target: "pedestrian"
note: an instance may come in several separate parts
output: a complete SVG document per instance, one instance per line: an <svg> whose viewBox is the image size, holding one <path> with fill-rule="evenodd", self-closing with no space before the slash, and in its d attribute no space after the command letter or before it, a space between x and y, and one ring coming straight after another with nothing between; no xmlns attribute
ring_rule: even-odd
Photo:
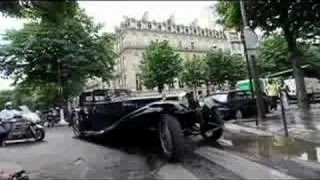
<svg viewBox="0 0 320 180"><path fill-rule="evenodd" d="M282 102L285 109L288 109L289 107L289 99L288 101L289 97L288 99L289 95L288 97L289 88L285 83L283 79L281 79L280 82L279 90L280 94L280 98L282 98Z"/></svg>
<svg viewBox="0 0 320 180"><path fill-rule="evenodd" d="M267 90L267 94L270 99L271 103L271 109L277 110L277 106L278 92L278 88L277 83L273 80L272 79L268 81L268 84L266 90Z"/></svg>

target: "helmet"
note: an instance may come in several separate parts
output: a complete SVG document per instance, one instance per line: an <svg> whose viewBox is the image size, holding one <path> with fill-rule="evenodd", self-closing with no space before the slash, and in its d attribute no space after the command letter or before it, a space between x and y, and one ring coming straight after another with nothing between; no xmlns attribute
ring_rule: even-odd
<svg viewBox="0 0 320 180"><path fill-rule="evenodd" d="M6 102L4 106L5 109L12 109L12 102Z"/></svg>

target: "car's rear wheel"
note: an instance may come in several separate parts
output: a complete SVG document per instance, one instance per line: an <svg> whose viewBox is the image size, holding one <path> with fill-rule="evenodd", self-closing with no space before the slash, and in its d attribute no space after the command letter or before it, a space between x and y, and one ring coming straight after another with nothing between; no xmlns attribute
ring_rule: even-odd
<svg viewBox="0 0 320 180"><path fill-rule="evenodd" d="M183 145L184 147L183 139L184 141L182 130L179 122L178 119L170 115L166 114L161 116L161 120L159 124L159 135L162 151L164 155L167 160L175 162L180 160L183 155Z"/></svg>
<svg viewBox="0 0 320 180"><path fill-rule="evenodd" d="M75 137L79 138L83 137L83 133L81 132L80 123L80 115L79 117L78 113L75 113L72 117L73 122L72 124L73 130Z"/></svg>

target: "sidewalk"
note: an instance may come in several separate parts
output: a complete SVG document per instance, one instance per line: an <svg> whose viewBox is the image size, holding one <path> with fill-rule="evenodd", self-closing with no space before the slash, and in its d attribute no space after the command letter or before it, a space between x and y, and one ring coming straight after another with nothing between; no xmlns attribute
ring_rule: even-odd
<svg viewBox="0 0 320 180"><path fill-rule="evenodd" d="M295 106L291 106L289 110L286 110L286 118L289 136L302 140L314 143L320 143L320 104L313 104L311 108L310 112L299 112ZM226 123L226 129L232 130L236 130L249 133L255 134L261 136L285 135L285 132L283 124L283 120L281 115L281 111L279 108L278 111L272 114L268 114L263 123L257 127L256 124L255 118L246 119L238 120L232 120Z"/></svg>

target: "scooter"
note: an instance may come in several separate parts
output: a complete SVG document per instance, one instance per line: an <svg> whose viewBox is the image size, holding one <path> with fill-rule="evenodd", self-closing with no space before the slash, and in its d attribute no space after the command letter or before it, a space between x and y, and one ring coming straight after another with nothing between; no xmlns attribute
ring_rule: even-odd
<svg viewBox="0 0 320 180"><path fill-rule="evenodd" d="M21 115L14 115L14 117L9 119L3 120L2 120L0 125L6 129L7 129L8 133L6 138L5 141L14 140L29 139L33 139L37 142L42 141L45 137L45 131L43 126L38 123L40 122L35 122L28 120L24 119Z"/></svg>

